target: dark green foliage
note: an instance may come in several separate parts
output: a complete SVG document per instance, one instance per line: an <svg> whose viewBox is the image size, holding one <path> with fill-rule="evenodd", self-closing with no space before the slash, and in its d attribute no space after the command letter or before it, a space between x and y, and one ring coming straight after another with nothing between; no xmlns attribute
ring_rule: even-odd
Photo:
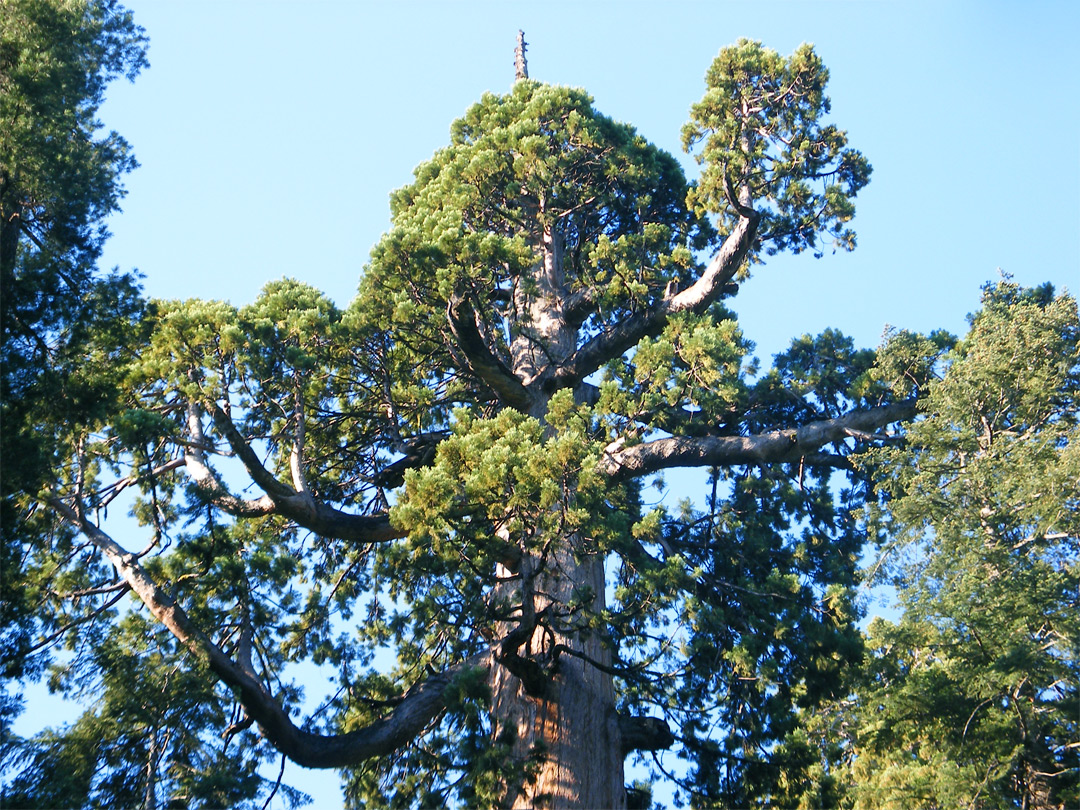
<svg viewBox="0 0 1080 810"><path fill-rule="evenodd" d="M49 88L21 80L23 46L65 14L83 25L62 55L83 79L83 131L84 188L11 135L0 198L9 222L29 223L4 266L5 318L5 447L38 459L5 488L5 553L20 571L5 610L37 619L6 638L11 677L27 677L27 649L68 643L50 683L88 705L76 723L26 740L4 737L4 766L13 772L5 802L94 806L143 805L149 793L166 806L254 806L278 789L263 777L278 755L252 722L298 761L336 767L315 731L342 745L383 728L431 682L443 691L406 740L343 764L347 800L353 807L501 807L545 768L546 743L499 705L549 699L566 675L574 667L604 674L606 723L647 719L664 728L652 748L673 747L680 800L694 807L821 807L919 799L928 807L1032 797L1075 800L1076 606L1077 318L1071 299L1005 285L991 289L967 339L895 333L879 352L858 349L836 329L798 339L761 374L729 302L748 261L776 252L854 247L853 201L871 167L826 118L826 70L808 45L786 59L747 40L720 52L685 131L687 146L701 146L702 181L689 184L674 158L594 110L585 92L522 80L507 95L486 95L452 126L451 139L392 199L393 226L374 250L355 301L344 311L301 281L275 280L247 307L200 300L158 302L142 310L131 278L95 276L102 216L115 208L130 158L117 136L95 140L94 112L106 80L144 65L142 34L116 5L20 3L3 39L5 104L50 127ZM907 550L893 571L907 611L900 624L858 632L858 563L868 527ZM703 469L706 497L655 508L647 479L674 458ZM142 553L126 553L95 530L110 510L127 509L142 529ZM304 720L293 664L321 666L331 692ZM651 786L640 782L628 795L635 807L652 803ZM636 450L656 447L659 461L630 465ZM81 293L55 308L70 275ZM924 414L901 434L887 427L915 412ZM869 430L844 419L871 414Z"/></svg>
<svg viewBox="0 0 1080 810"><path fill-rule="evenodd" d="M892 577L905 612L897 624L878 620L869 629L870 657L866 680L859 690L859 720L852 750L855 807L1071 807L1080 802L1080 659L1080 605L1076 584L1080 575L1080 424L1077 419L1080 388L1080 329L1075 300L1045 286L1027 291L1005 281L985 289L982 309L972 317L970 333L939 361L941 376L926 383L926 417L911 426L905 447L872 453L868 460L878 471L883 501L878 526L892 550ZM901 337L901 352L914 343Z"/></svg>
<svg viewBox="0 0 1080 810"><path fill-rule="evenodd" d="M49 729L27 740L5 738L2 765L9 774L18 774L5 786L4 806L35 808L80 807L180 807L189 808L258 807L273 785L255 772L260 760L275 755L251 730L223 739L212 731L229 726L230 700L201 667L191 665L168 634L138 614L129 614L104 637L96 640L92 654L72 666L56 668L50 684L87 705L86 712L67 728Z"/></svg>
<svg viewBox="0 0 1080 810"><path fill-rule="evenodd" d="M217 736L230 721L232 701L163 629L128 611L131 604L110 565L35 500L45 488L84 487L91 505L103 508L140 476L144 500L133 508L158 543L168 544L165 525L176 518L170 491L179 479L167 473L152 474L170 421L163 414L130 407L130 362L143 347L153 321L133 275L101 272L96 264L106 237L105 218L120 208L123 175L136 166L128 144L117 133L103 132L96 115L110 80L134 77L146 64L146 39L127 11L111 0L3 0L0 4L0 268L0 326L2 330L2 509L3 557L0 561L0 627L5 680L39 675L60 640L68 645L50 682L88 707L80 719L27 740L14 739L9 726L18 702L3 697L4 807L143 806L151 789L164 806L218 807L251 804L274 788L254 771L260 761L275 754L248 732L228 744ZM167 564L150 568L166 578L172 573L192 584L193 571L213 575L222 565L211 556L188 568L175 554ZM118 459L134 478L97 490ZM256 561L251 570L271 589L281 586ZM215 591L197 591L210 609Z"/></svg>
<svg viewBox="0 0 1080 810"><path fill-rule="evenodd" d="M4 462L0 496L3 565L0 651L7 677L28 672L37 593L16 575L24 564L25 540L46 530L47 516L28 514L28 503L19 496L34 495L50 481L58 447L70 439L70 425L94 425L107 419L117 399L117 373L144 310L133 275L99 272L96 262L106 235L103 223L124 194L119 178L135 165L127 143L115 133L101 134L96 114L108 82L121 75L132 79L146 64L146 40L127 12L110 0L65 3L58 0L4 0L0 5L0 196L0 452Z"/></svg>
<svg viewBox="0 0 1080 810"><path fill-rule="evenodd" d="M690 777L683 785L692 807L776 806L788 780L804 773L815 760L792 752L799 749L800 710L836 696L843 683L842 674L862 658L862 641L855 625L856 562L863 538L851 518L849 505L834 503L829 476L789 469L772 472L749 468L713 472L713 495L705 511L690 509L666 521L662 538L656 538L666 561L664 575L624 565L624 600L639 607L648 602L667 603L671 625L686 629L677 647L656 646L644 660L668 659L674 674L657 682L641 680L628 691L637 705L652 700L680 731L684 757L694 764ZM660 636L664 625L649 629L655 618L630 637L638 647L649 635Z"/></svg>
<svg viewBox="0 0 1080 810"><path fill-rule="evenodd" d="M583 91L522 80L505 96L486 95L452 126L451 144L417 169L415 182L392 195L393 228L375 247L352 309L365 323L381 330L392 324L382 349L397 412L418 431L446 428L452 403L474 402L481 392L450 348L452 338L445 327L447 302L455 296L468 302L479 318L480 331L503 355L519 332L520 306L537 294L531 272L539 245L547 238L558 241L566 280L565 295L581 306L581 340L597 335L658 299L669 283L684 284L701 268L693 252L706 246L715 235L709 223L686 208L687 183L675 158L650 144L627 125L616 123L595 111Z"/></svg>
<svg viewBox="0 0 1080 810"><path fill-rule="evenodd" d="M0 24L0 114L5 122L0 142L0 267L3 293L0 323L2 327L4 407L14 407L17 401L57 395L56 382L43 391L42 372L64 379L96 342L106 351L123 346L123 326L139 313L136 290L131 276L99 273L96 264L106 233L103 219L118 208L123 192L120 178L135 166L128 144L116 133L101 134L96 115L108 83L119 75L132 79L146 64L146 39L126 11L113 1L4 0ZM99 398L90 374L66 396L85 407Z"/></svg>

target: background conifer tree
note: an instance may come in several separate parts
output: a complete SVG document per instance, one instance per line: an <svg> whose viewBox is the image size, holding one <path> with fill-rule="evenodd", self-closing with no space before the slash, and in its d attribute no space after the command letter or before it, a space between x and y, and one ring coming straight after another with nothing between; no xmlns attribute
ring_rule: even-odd
<svg viewBox="0 0 1080 810"><path fill-rule="evenodd" d="M103 223L124 195L122 177L136 165L126 141L115 132L103 132L96 116L108 83L119 77L133 78L147 63L144 33L118 3L50 0L4 0L0 5L0 226L0 446L4 472L0 478L0 571L0 652L5 677L19 677L35 667L33 636L50 631L38 623L40 593L33 584L14 575L25 564L28 539L50 529L51 517L28 508L31 499L51 481L66 446L81 426L106 418L118 398L116 368L124 362L145 310L134 274L101 271L96 264L107 233Z"/></svg>
<svg viewBox="0 0 1080 810"><path fill-rule="evenodd" d="M983 307L971 317L970 332L942 355L941 342L898 332L883 350L882 366L895 371L919 361L937 373L923 380L926 417L909 427L904 446L874 451L866 460L878 470L882 511L875 514L903 611L899 622L876 621L868 629L869 656L864 683L859 688L851 773L856 807L1070 807L1080 802L1080 748L1078 744L1080 597L1077 590L1080 531L1078 389L1080 382L1080 327L1075 300L1046 286L1025 290L1006 280L984 288Z"/></svg>

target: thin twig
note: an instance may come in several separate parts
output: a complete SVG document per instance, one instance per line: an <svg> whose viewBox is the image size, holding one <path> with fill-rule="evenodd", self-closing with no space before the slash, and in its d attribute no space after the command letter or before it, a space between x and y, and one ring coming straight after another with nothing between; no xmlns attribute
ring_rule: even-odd
<svg viewBox="0 0 1080 810"><path fill-rule="evenodd" d="M262 810L267 810L272 800L276 794L281 784L285 767L286 759L285 755L282 753L281 760L281 764L278 776L276 781L274 787L262 807Z"/></svg>

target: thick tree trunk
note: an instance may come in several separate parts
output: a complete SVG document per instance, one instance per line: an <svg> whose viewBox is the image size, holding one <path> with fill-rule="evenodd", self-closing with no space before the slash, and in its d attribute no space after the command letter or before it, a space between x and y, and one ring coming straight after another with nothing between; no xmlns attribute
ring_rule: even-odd
<svg viewBox="0 0 1080 810"><path fill-rule="evenodd" d="M580 632L580 616L570 614L568 607L587 590L592 596L591 613L596 616L606 606L603 559L582 546L581 537L561 537L542 555L527 551L503 586L495 598L520 610L516 624L509 621L502 630L514 640L503 648L503 658L490 672L496 738L508 733L514 738L510 771L505 774L509 804L515 808L625 808L622 748L611 675L589 661L610 667L611 656L599 638ZM518 289L514 301L520 317L511 343L512 372L534 395L529 413L544 422L548 407L542 381L565 362L576 349L577 329L567 323L562 307L568 295L564 275L561 234L548 223L536 235L538 262L533 269L533 286ZM542 217L546 205L540 199L536 212Z"/></svg>
<svg viewBox="0 0 1080 810"><path fill-rule="evenodd" d="M535 627L520 652L526 666L539 663L546 671L537 682L525 671L520 678L503 665L492 667L493 710L497 737L509 731L515 740L506 780L513 808L625 808L622 742L615 707L612 677L575 652L608 667L612 658L599 639L573 632L573 617L558 618L558 606L568 604L574 594L587 587L594 595L592 612L604 608L604 577L602 560L597 556L576 562L570 548L556 554L557 563L535 577L533 601L537 615L552 606L542 623Z"/></svg>

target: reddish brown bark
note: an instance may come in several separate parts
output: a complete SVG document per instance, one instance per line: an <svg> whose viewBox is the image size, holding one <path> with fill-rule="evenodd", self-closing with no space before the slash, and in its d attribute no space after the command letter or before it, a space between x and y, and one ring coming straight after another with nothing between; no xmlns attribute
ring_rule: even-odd
<svg viewBox="0 0 1080 810"><path fill-rule="evenodd" d="M611 655L597 637L580 634L565 626L573 620L555 613L538 622L521 648L521 666L498 664L491 668L493 711L497 737L509 730L515 739L506 784L515 808L625 808L623 761L624 751L617 714L612 676L591 662L610 667ZM557 555L557 564L536 576L531 589L533 609L539 615L568 603L575 592L586 586L594 594L593 611L604 608L604 580L602 560L598 556L575 562L569 548ZM526 667L539 664L546 671L532 678ZM559 653L566 646L580 655ZM517 668L521 677L510 671Z"/></svg>

